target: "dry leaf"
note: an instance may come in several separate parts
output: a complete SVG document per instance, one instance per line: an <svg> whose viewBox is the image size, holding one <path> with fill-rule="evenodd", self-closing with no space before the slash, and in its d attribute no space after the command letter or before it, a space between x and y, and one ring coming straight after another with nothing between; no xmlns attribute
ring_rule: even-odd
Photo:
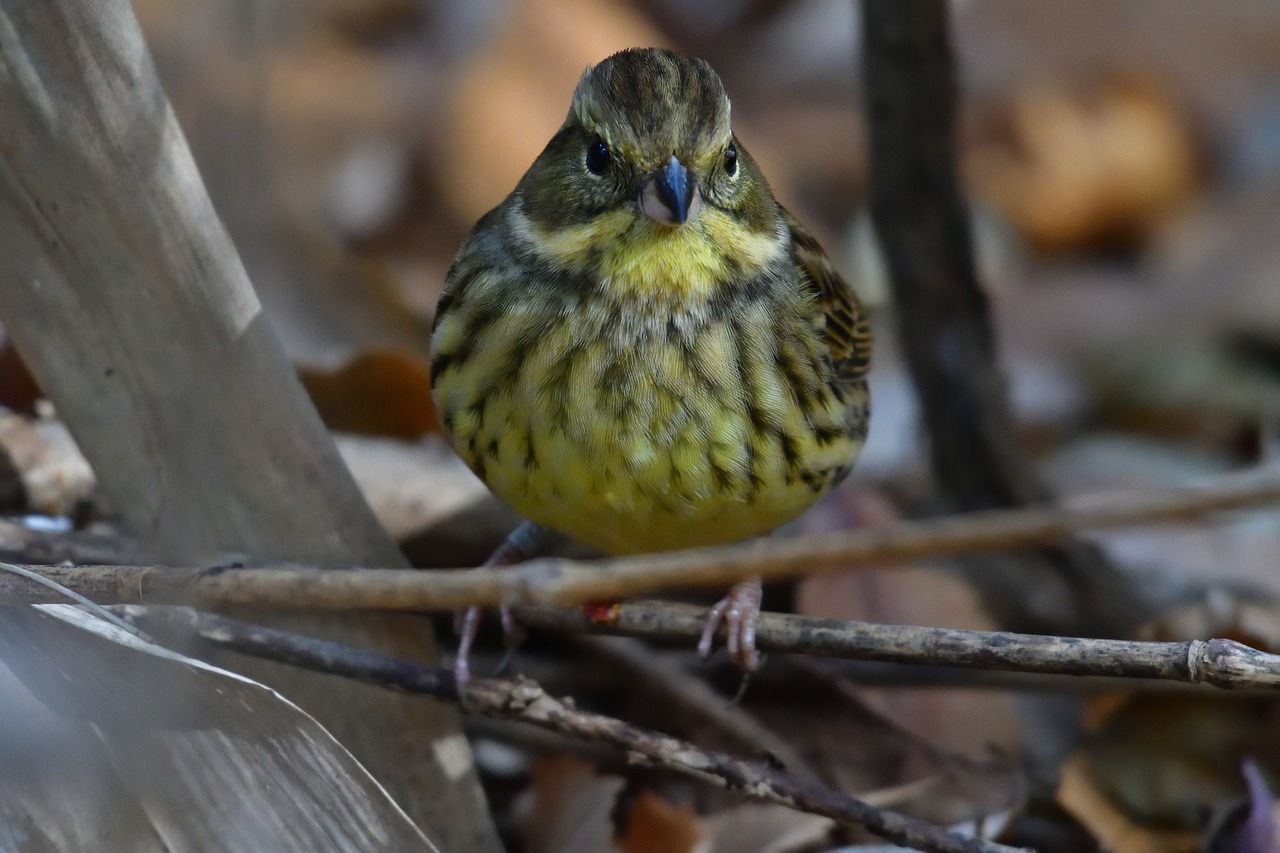
<svg viewBox="0 0 1280 853"><path fill-rule="evenodd" d="M1280 701L1259 696L1232 697L1218 692L1171 695L1116 692L1088 698L1081 711L1089 738L1068 760L1056 798L1106 845L1121 853L1171 849L1200 850L1211 816L1235 804L1247 791L1239 768L1245 759L1270 768L1280 767ZM1214 593L1204 602L1176 609L1138 630L1139 637L1151 641L1177 641L1192 637L1223 636L1272 650L1278 629L1275 608L1257 601L1237 601L1223 593Z"/></svg>
<svg viewBox="0 0 1280 853"><path fill-rule="evenodd" d="M334 371L300 368L300 378L326 425L337 431L411 439L440 430L431 398L430 367L423 358L404 350L371 350L364 352Z"/></svg>
<svg viewBox="0 0 1280 853"><path fill-rule="evenodd" d="M1280 604L1244 592L1215 589L1209 592L1203 600L1168 611L1138 630L1136 638L1155 642L1180 641L1192 638L1217 637L1231 639L1264 651L1273 652L1280 650Z"/></svg>
<svg viewBox="0 0 1280 853"><path fill-rule="evenodd" d="M1199 188L1198 154L1186 120L1163 87L1148 77L1134 75L1110 79L1090 90L1072 89L1059 84L1047 84L1025 91L1010 108L1005 138L990 140L972 151L967 166L975 193L999 208L1036 245L1047 250L1062 250L1142 239L1184 207Z"/></svg>
<svg viewBox="0 0 1280 853"><path fill-rule="evenodd" d="M712 842L708 853L788 853L826 848L836 824L831 818L800 812L781 805L763 803L752 803L734 807L718 813L705 820Z"/></svg>
<svg viewBox="0 0 1280 853"><path fill-rule="evenodd" d="M573 89L584 70L617 50L637 46L660 46L666 42L658 31L629 4L614 0L515 0L496 41L472 57L454 90L447 139L438 176L448 204L461 222L472 222L503 200L555 132L567 114Z"/></svg>
<svg viewBox="0 0 1280 853"><path fill-rule="evenodd" d="M708 831L702 818L689 808L675 805L649 790L644 790L638 795L629 815L626 834L621 840L624 853L708 853L710 846L707 840Z"/></svg>
<svg viewBox="0 0 1280 853"><path fill-rule="evenodd" d="M1155 829L1136 824L1115 807L1090 779L1087 758L1078 753L1067 759L1060 769L1061 780L1056 795L1057 802L1093 833L1103 849L1116 853L1194 853L1200 849L1198 833Z"/></svg>
<svg viewBox="0 0 1280 853"><path fill-rule="evenodd" d="M36 404L43 396L40 387L11 341L6 340L0 347L0 405L18 414L35 414Z"/></svg>
<svg viewBox="0 0 1280 853"><path fill-rule="evenodd" d="M531 765L532 784L530 801L524 804L521 823L528 853L562 853L567 850L584 853L616 853L612 817L618 795L625 781L615 776L598 776L592 763L568 753L537 758Z"/></svg>
<svg viewBox="0 0 1280 853"><path fill-rule="evenodd" d="M994 630L998 628L982 607L975 590L956 574L931 567L906 566L824 574L803 579L796 587L796 609L799 614L820 618L853 619L880 623L921 625L977 630ZM856 688L859 697L887 719L925 741L954 752L974 756L987 755L993 746L1005 754L1018 754L1021 746L1021 724L1010 692L943 689L886 690L860 686ZM872 491L846 491L839 496L849 526L860 528L882 527L901 521L901 515L885 498Z"/></svg>
<svg viewBox="0 0 1280 853"><path fill-rule="evenodd" d="M1057 799L1097 836L1120 851L1155 849L1142 846L1164 844L1183 837L1195 840L1189 849L1198 849L1213 814L1238 801L1246 792L1239 768L1245 756L1254 756L1266 767L1280 767L1279 702L1261 697L1231 697L1216 693L1176 695L1138 694L1092 698L1085 703L1085 717L1092 734L1068 761L1078 776L1065 776Z"/></svg>
<svg viewBox="0 0 1280 853"><path fill-rule="evenodd" d="M793 693L762 695L748 691L742 706L788 742L822 778L844 792L880 806L902 811L945 826L1019 809L1025 795L1023 778L1012 761L986 756L960 755L919 737L866 702L861 686L828 674L805 685L803 698Z"/></svg>

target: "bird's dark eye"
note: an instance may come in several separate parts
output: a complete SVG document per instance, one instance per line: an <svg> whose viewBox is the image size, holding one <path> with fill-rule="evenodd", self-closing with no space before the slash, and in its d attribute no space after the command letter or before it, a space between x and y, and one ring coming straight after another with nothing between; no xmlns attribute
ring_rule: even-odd
<svg viewBox="0 0 1280 853"><path fill-rule="evenodd" d="M588 146L586 154L586 167L592 173L599 176L606 174L611 162L611 158L608 146L597 136L592 139Z"/></svg>
<svg viewBox="0 0 1280 853"><path fill-rule="evenodd" d="M736 174L738 165L738 153L735 145L731 143L725 152L724 161L724 167L726 174L732 177Z"/></svg>

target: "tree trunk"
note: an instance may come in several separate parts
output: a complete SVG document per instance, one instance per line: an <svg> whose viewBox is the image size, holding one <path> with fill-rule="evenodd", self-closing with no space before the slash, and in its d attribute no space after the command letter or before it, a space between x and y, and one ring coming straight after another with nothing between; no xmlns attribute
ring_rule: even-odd
<svg viewBox="0 0 1280 853"><path fill-rule="evenodd" d="M0 0L0 317L129 526L158 557L190 564L231 554L341 566L403 566L403 558L373 518L294 373L209 200L162 88L127 0ZM499 849L454 711L439 704L279 667L268 670L223 661L274 686L325 724L366 765L442 850ZM290 616L288 627L428 661L436 655L426 621L411 616L325 617L303 622Z"/></svg>

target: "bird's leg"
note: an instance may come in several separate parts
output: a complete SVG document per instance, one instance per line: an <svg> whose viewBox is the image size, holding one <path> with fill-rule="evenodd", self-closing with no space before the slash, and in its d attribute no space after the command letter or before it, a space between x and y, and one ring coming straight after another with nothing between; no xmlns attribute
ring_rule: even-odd
<svg viewBox="0 0 1280 853"><path fill-rule="evenodd" d="M512 566L536 556L546 545L552 533L549 528L526 521L510 534L479 568L490 568ZM459 637L459 645L454 664L454 677L460 689L470 677L469 656L479 628L481 609L476 605L455 613L455 630ZM499 610L505 640L508 650L514 650L523 638L523 632L515 621L510 609L503 605Z"/></svg>
<svg viewBox="0 0 1280 853"><path fill-rule="evenodd" d="M756 623L759 615L762 596L762 584L759 577L735 585L726 596L710 609L698 647L699 654L704 658L709 657L713 651L716 632L722 622L725 626L726 638L726 651L731 661L748 675L760 666L760 656L755 645Z"/></svg>

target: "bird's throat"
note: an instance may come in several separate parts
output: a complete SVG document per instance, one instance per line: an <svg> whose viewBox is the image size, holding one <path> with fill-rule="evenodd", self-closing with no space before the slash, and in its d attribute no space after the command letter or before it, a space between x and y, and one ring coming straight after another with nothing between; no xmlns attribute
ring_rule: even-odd
<svg viewBox="0 0 1280 853"><path fill-rule="evenodd" d="M587 222L556 229L544 229L517 209L513 209L511 227L523 242L551 265L590 277L615 296L707 298L728 284L758 275L785 255L786 245L780 233L752 231L719 209L705 207L695 219L674 227L658 224L625 208L601 214Z"/></svg>

